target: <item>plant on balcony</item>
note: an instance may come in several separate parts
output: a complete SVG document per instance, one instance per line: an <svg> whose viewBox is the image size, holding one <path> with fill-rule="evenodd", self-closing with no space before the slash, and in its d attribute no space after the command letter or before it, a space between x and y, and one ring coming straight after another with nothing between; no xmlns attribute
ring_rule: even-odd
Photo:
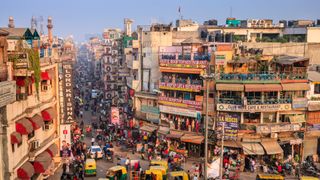
<svg viewBox="0 0 320 180"><path fill-rule="evenodd" d="M30 66L29 69L32 70L33 70L34 74L35 83L37 96L38 100L39 98L40 76L41 72L40 67L40 59L39 52L33 49L29 49L27 50L29 61Z"/></svg>

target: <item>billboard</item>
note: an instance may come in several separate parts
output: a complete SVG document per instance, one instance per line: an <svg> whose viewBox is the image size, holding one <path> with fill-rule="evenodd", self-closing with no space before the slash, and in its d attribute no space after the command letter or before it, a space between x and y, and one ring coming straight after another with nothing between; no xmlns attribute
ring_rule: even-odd
<svg viewBox="0 0 320 180"><path fill-rule="evenodd" d="M240 115L238 114L219 114L218 116L217 127L223 127L223 123L224 125L224 138L227 140L236 140L237 138L238 131L239 127Z"/></svg>
<svg viewBox="0 0 320 180"><path fill-rule="evenodd" d="M74 120L74 107L73 98L74 100L73 91L73 64L68 62L63 62L62 67L62 76L63 96L64 108L63 110L64 114L61 124L69 124L73 122Z"/></svg>
<svg viewBox="0 0 320 180"><path fill-rule="evenodd" d="M60 146L61 156L66 157L70 156L69 150L71 143L71 124L61 124L60 127Z"/></svg>
<svg viewBox="0 0 320 180"><path fill-rule="evenodd" d="M119 112L119 108L117 107L111 107L111 122L114 124L119 124L120 123Z"/></svg>

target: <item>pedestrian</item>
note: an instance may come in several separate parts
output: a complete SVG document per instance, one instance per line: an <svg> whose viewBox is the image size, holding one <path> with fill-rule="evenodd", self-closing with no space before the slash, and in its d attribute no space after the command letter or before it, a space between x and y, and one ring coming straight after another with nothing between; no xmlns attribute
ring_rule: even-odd
<svg viewBox="0 0 320 180"><path fill-rule="evenodd" d="M95 138L93 136L91 140L91 144L93 147L95 140Z"/></svg>
<svg viewBox="0 0 320 180"><path fill-rule="evenodd" d="M130 160L128 156L125 162L125 165L128 172L129 170Z"/></svg>

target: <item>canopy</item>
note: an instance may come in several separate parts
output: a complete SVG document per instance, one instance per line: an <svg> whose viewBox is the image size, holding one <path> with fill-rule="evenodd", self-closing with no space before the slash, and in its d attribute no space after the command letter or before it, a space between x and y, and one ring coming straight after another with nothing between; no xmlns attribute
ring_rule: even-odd
<svg viewBox="0 0 320 180"><path fill-rule="evenodd" d="M167 135L169 132L169 127L159 126L158 133L160 134Z"/></svg>
<svg viewBox="0 0 320 180"><path fill-rule="evenodd" d="M309 84L305 83L290 83L288 84L282 84L282 87L283 91L296 91L305 90L305 91L310 89L310 88Z"/></svg>
<svg viewBox="0 0 320 180"><path fill-rule="evenodd" d="M224 147L238 148L242 148L241 142L237 141L224 141ZM221 146L222 145L220 140L219 142L218 140L217 145Z"/></svg>
<svg viewBox="0 0 320 180"><path fill-rule="evenodd" d="M41 80L50 80L51 79L49 73L45 71L46 72L41 72Z"/></svg>
<svg viewBox="0 0 320 180"><path fill-rule="evenodd" d="M265 149L267 154L269 155L278 154L282 154L283 152L283 150L277 142L273 140L265 140L267 141L262 141L261 143L264 148Z"/></svg>
<svg viewBox="0 0 320 180"><path fill-rule="evenodd" d="M19 168L18 168L17 172L18 178L23 179L31 179L31 178L34 174L34 169L33 165L29 162L28 161L26 162Z"/></svg>
<svg viewBox="0 0 320 180"><path fill-rule="evenodd" d="M51 155L47 152L46 151L40 154L40 155L36 157L33 165L34 167L35 173L39 174L45 172L48 167L50 166L52 159Z"/></svg>
<svg viewBox="0 0 320 180"><path fill-rule="evenodd" d="M216 84L216 90L221 91L243 91L244 89L244 85L240 84Z"/></svg>
<svg viewBox="0 0 320 180"><path fill-rule="evenodd" d="M265 153L263 148L260 143L250 143L242 142L242 147L245 155L264 155Z"/></svg>
<svg viewBox="0 0 320 180"><path fill-rule="evenodd" d="M55 143L50 146L49 147L46 151L52 156L50 157L54 157L58 152L58 147Z"/></svg>
<svg viewBox="0 0 320 180"><path fill-rule="evenodd" d="M183 142L186 142L196 144L201 144L203 142L204 138L204 136L195 134L190 134L188 133L184 135L179 139Z"/></svg>
<svg viewBox="0 0 320 180"><path fill-rule="evenodd" d="M53 118L55 118L55 112L53 108L52 107L47 109L46 109L41 112L42 116L44 121L52 121Z"/></svg>
<svg viewBox="0 0 320 180"><path fill-rule="evenodd" d="M24 135L30 134L33 130L33 128L32 124L28 119L24 118L16 122L16 131L21 134Z"/></svg>
<svg viewBox="0 0 320 180"><path fill-rule="evenodd" d="M10 136L11 140L11 144L18 144L22 142L22 138L20 133L16 132L13 132L13 134L12 132Z"/></svg>
<svg viewBox="0 0 320 180"><path fill-rule="evenodd" d="M170 130L170 133L166 135L167 138L178 139L179 139L185 134L183 132L174 130Z"/></svg>
<svg viewBox="0 0 320 180"><path fill-rule="evenodd" d="M141 127L140 130L143 131L150 132L150 133L157 129L157 128L158 127L149 125L145 125Z"/></svg>
<svg viewBox="0 0 320 180"><path fill-rule="evenodd" d="M31 122L33 126L34 130L36 130L42 127L43 125L44 127L44 122L42 117L39 115L37 114L31 118Z"/></svg>
<svg viewBox="0 0 320 180"><path fill-rule="evenodd" d="M282 90L282 86L279 84L246 84L245 87L245 91L248 92L265 92L280 91Z"/></svg>

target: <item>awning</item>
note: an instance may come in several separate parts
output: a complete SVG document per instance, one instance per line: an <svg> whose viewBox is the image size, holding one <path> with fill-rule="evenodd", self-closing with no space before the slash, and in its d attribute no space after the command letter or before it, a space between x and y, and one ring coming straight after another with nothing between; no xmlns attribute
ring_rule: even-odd
<svg viewBox="0 0 320 180"><path fill-rule="evenodd" d="M280 146L277 141L271 140L265 140L267 141L262 141L261 143L265 150L268 155L278 154L282 154L283 153L283 149Z"/></svg>
<svg viewBox="0 0 320 180"><path fill-rule="evenodd" d="M304 154L304 157L307 157L308 156L317 154L317 148L318 142L317 138L307 138L309 139L305 139L303 142L304 152L303 150Z"/></svg>
<svg viewBox="0 0 320 180"><path fill-rule="evenodd" d="M50 80L51 79L49 73L45 71L46 72L41 72L41 80Z"/></svg>
<svg viewBox="0 0 320 180"><path fill-rule="evenodd" d="M244 91L244 85L240 84L216 84L216 90L221 91Z"/></svg>
<svg viewBox="0 0 320 180"><path fill-rule="evenodd" d="M150 132L150 133L156 130L158 128L155 126L145 125L139 128L141 129L139 130L143 131Z"/></svg>
<svg viewBox="0 0 320 180"><path fill-rule="evenodd" d="M13 132L13 134L12 132L10 136L11 140L11 144L18 144L22 142L22 138L21 134L17 132Z"/></svg>
<svg viewBox="0 0 320 180"><path fill-rule="evenodd" d="M46 151L52 156L50 157L54 157L58 152L58 147L55 143L50 146L49 147Z"/></svg>
<svg viewBox="0 0 320 180"><path fill-rule="evenodd" d="M291 123L302 123L307 122L305 120L305 116L303 115L292 115L294 116L289 116L289 119Z"/></svg>
<svg viewBox="0 0 320 180"><path fill-rule="evenodd" d="M242 145L240 141L224 141L224 147L238 148L242 148ZM220 140L219 142L218 140L217 145L220 146L222 145Z"/></svg>
<svg viewBox="0 0 320 180"><path fill-rule="evenodd" d="M245 92L265 92L280 91L282 90L282 86L279 84L246 84L245 87Z"/></svg>
<svg viewBox="0 0 320 180"><path fill-rule="evenodd" d="M169 127L160 126L158 130L158 133L163 135L167 135L169 132Z"/></svg>
<svg viewBox="0 0 320 180"><path fill-rule="evenodd" d="M42 117L44 121L52 121L53 118L55 118L55 112L53 108L50 108L46 109L41 112Z"/></svg>
<svg viewBox="0 0 320 180"><path fill-rule="evenodd" d="M35 160L33 164L35 172L35 173L39 174L45 172L48 167L50 166L52 159L51 155L47 152L45 151L35 158Z"/></svg>
<svg viewBox="0 0 320 180"><path fill-rule="evenodd" d="M176 139L180 139L184 134L183 132L174 130L170 130L170 133L166 135L166 138Z"/></svg>
<svg viewBox="0 0 320 180"><path fill-rule="evenodd" d="M22 87L34 82L34 79L31 77L18 76L17 78L16 76L15 82L16 80L16 85L20 87Z"/></svg>
<svg viewBox="0 0 320 180"><path fill-rule="evenodd" d="M203 69L187 68L178 68L164 67L160 67L160 72L164 72L177 73L194 74L202 74L200 73L204 70Z"/></svg>
<svg viewBox="0 0 320 180"><path fill-rule="evenodd" d="M186 133L188 134L184 134L180 139L182 142L186 142L196 144L201 144L203 142L204 138L204 136L200 135L192 134Z"/></svg>
<svg viewBox="0 0 320 180"><path fill-rule="evenodd" d="M16 122L16 131L21 134L24 135L30 134L33 130L33 128L32 124L28 119L24 118Z"/></svg>
<svg viewBox="0 0 320 180"><path fill-rule="evenodd" d="M250 143L242 142L242 147L245 155L262 155L266 154L264 152L264 150L260 143Z"/></svg>
<svg viewBox="0 0 320 180"><path fill-rule="evenodd" d="M36 130L44 126L44 122L42 117L39 115L37 114L30 119L33 126L34 130Z"/></svg>
<svg viewBox="0 0 320 180"><path fill-rule="evenodd" d="M282 84L282 87L283 91L294 91L305 90L305 91L310 89L310 88L309 84L305 83L289 83L287 84Z"/></svg>
<svg viewBox="0 0 320 180"><path fill-rule="evenodd" d="M308 107L308 111L320 111L320 103L315 103L309 102Z"/></svg>
<svg viewBox="0 0 320 180"><path fill-rule="evenodd" d="M31 178L34 174L35 171L33 165L29 162L28 161L26 162L19 168L18 167L17 174L18 178L23 179L31 179Z"/></svg>

